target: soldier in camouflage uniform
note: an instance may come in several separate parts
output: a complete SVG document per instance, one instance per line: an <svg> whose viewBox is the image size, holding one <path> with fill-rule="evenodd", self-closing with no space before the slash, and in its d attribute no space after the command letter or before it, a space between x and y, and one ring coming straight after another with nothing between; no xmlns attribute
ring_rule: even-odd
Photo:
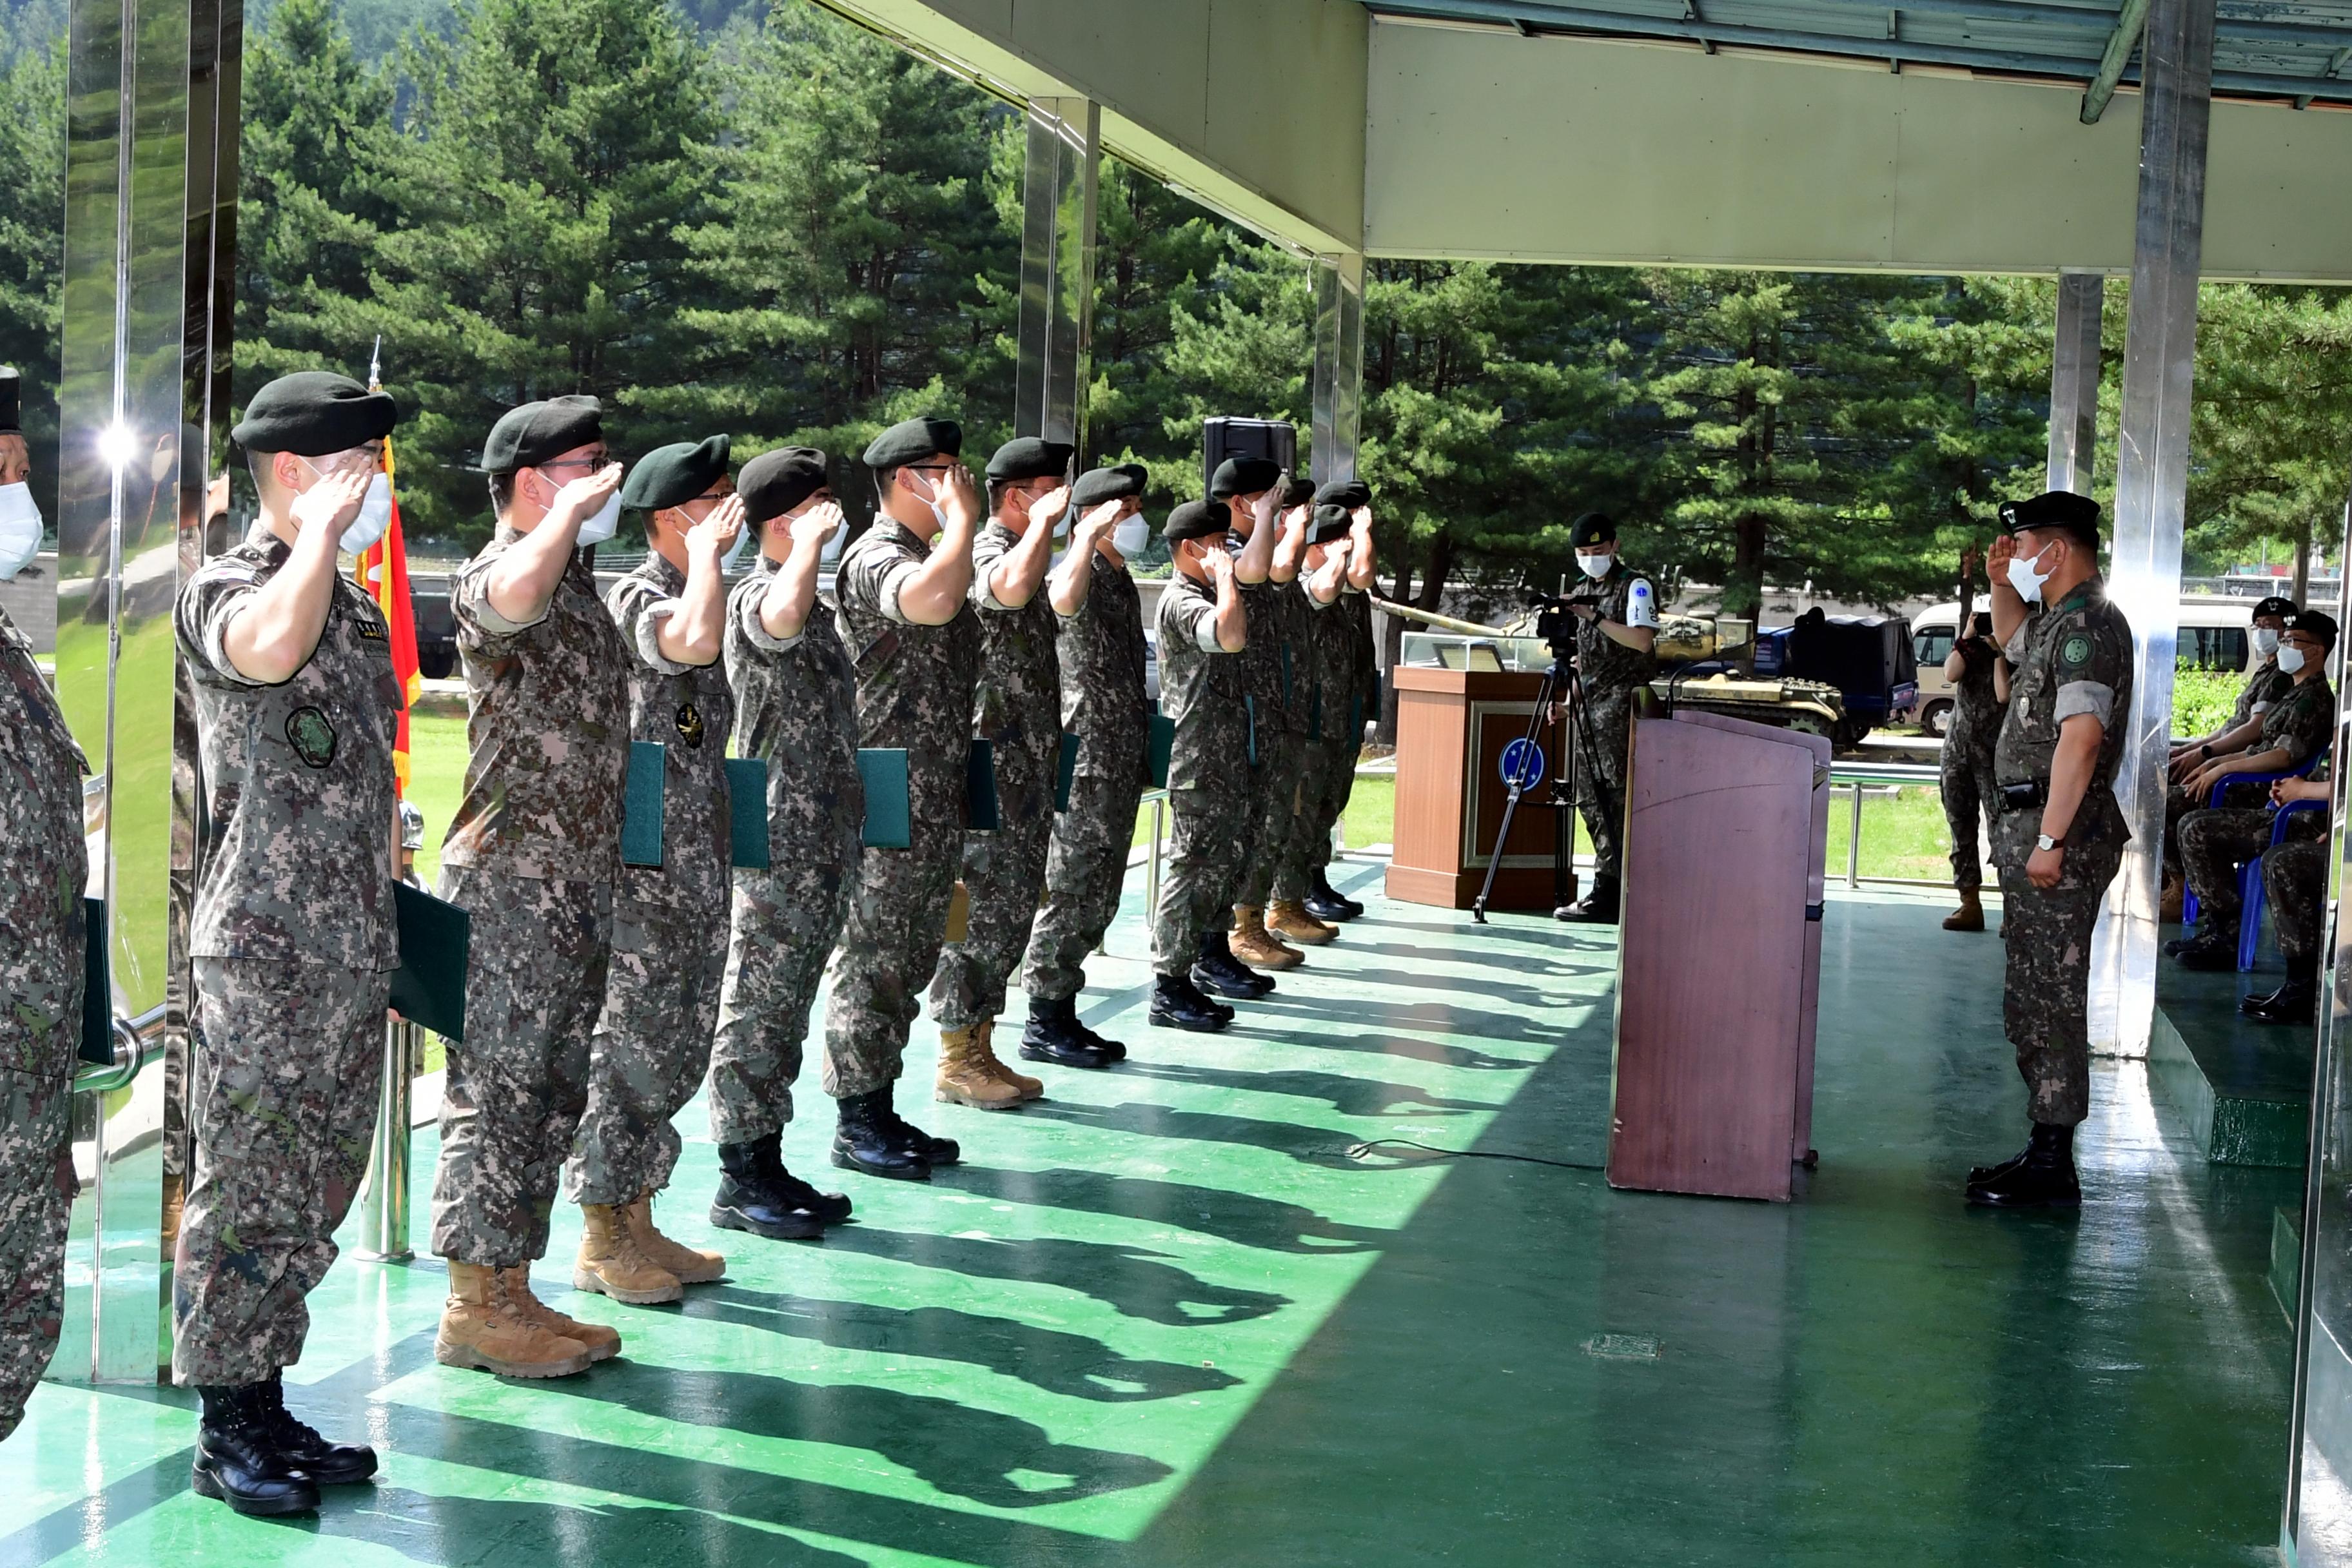
<svg viewBox="0 0 2352 1568"><path fill-rule="evenodd" d="M961 429L950 421L918 418L887 429L865 452L882 507L871 528L845 551L836 580L839 623L857 673L860 745L906 752L910 847L864 848L828 1006L824 1087L840 1103L831 1158L841 1166L894 1179L928 1180L934 1166L956 1163L961 1148L904 1121L891 1103L921 985L935 973L945 935L966 826L972 705L982 651L977 616L969 601L979 502L971 471L959 462Z"/></svg>
<svg viewBox="0 0 2352 1568"><path fill-rule="evenodd" d="M1945 662L1944 674L1955 689L1939 756L1940 793L1952 844L1950 862L1961 907L1943 921L1944 930L1982 931L1980 835L1991 827L1996 806L1993 751L2006 709L1996 671L2001 656L1990 639L1990 616L1969 611L1968 588L1975 553L1971 549L1962 560L1960 637Z"/></svg>
<svg viewBox="0 0 2352 1568"><path fill-rule="evenodd" d="M1616 525L1602 513L1587 513L1574 521L1570 542L1584 578L1567 596L1576 622L1576 666L1584 697L1582 721L1590 740L1570 733L1561 743L1574 747L1578 804L1594 847L1595 871L1591 889L1580 903L1554 911L1563 921L1613 924L1619 917L1622 879L1622 836L1634 701L1655 674L1656 600L1651 584L1619 559Z"/></svg>
<svg viewBox="0 0 2352 1568"><path fill-rule="evenodd" d="M1027 944L1042 891L1054 816L1061 740L1056 608L1043 588L1056 526L1069 507L1068 473L1073 446L1019 437L996 451L987 468L992 514L974 541L970 597L981 628L982 653L973 725L977 738L991 742L999 817L994 831L968 831L963 840L961 871L970 906L965 935L941 948L930 992L933 1015L942 1035L935 1098L986 1110L1013 1109L1043 1095L1043 1080L1012 1071L994 1055L992 1039L995 1019L1004 1007L1007 981Z"/></svg>
<svg viewBox="0 0 2352 1568"><path fill-rule="evenodd" d="M2199 784L2222 773L2248 771L2235 758L2261 741L2272 709L2295 684L2292 677L2281 668L2277 657L2281 638L2297 609L2290 600L2273 596L2259 601L2252 613L2248 633L2252 659L2229 720L2216 731L2175 747L2169 756L2166 805L2164 853L2168 910L2176 910L2184 883L2178 829L2183 816L2211 805L2211 785ZM2238 790L2224 805L2252 806L2260 803L2260 788L2250 785Z"/></svg>
<svg viewBox="0 0 2352 1568"><path fill-rule="evenodd" d="M70 1145L70 1106L83 1005L85 854L82 834L81 780L87 766L26 641L5 612L0 610L0 790L13 805L0 816L0 927L10 938L0 956L0 1081L5 1084L5 1105L0 1107L0 1440L16 1428L26 1399L53 1355L62 1323L64 1245L77 1186ZM44 528L26 485L29 459L19 425L20 384L15 370L0 370L0 581L13 580L38 552Z"/></svg>
<svg viewBox="0 0 2352 1568"><path fill-rule="evenodd" d="M193 1165L173 1263L173 1375L204 1399L194 1487L245 1513L280 1514L316 1508L319 1485L363 1481L378 1468L371 1448L331 1444L285 1413L280 1371L299 1358L310 1321L305 1300L338 1256L332 1238L367 1168L392 971L399 965L394 896L393 738L401 704L384 619L368 595L338 574L338 550L357 554L385 530L391 510L381 447L395 419L390 398L337 374L306 371L262 387L234 432L253 469L261 512L243 542L191 575L174 611L179 659L191 677L202 819L209 825L188 941L194 973L190 1093Z"/></svg>
<svg viewBox="0 0 2352 1568"><path fill-rule="evenodd" d="M1078 740L1068 805L1055 819L1042 907L1032 930L1023 980L1031 1011L1019 1052L1028 1059L1092 1069L1125 1058L1126 1047L1097 1035L1078 1020L1075 1000L1084 984L1085 958L1097 950L1119 904L1139 797L1148 782L1150 705L1145 690L1145 645L1139 597L1127 563L1148 544L1148 527L1140 513L1146 470L1134 465L1096 469L1079 479L1072 492L1073 507L1090 522L1102 507L1115 506L1111 528L1083 551L1075 542L1054 585L1075 598L1076 608L1060 619L1056 643L1062 697L1060 728Z"/></svg>
<svg viewBox="0 0 2352 1568"><path fill-rule="evenodd" d="M727 962L711 1067L709 1115L723 1175L709 1212L712 1224L775 1240L813 1239L851 1215L844 1194L821 1193L787 1171L781 1155L781 1131L793 1115L792 1087L801 1069L811 1010L825 967L843 929L860 860L866 795L857 765L856 679L831 605L817 592L820 561L839 538L845 521L828 483L826 456L813 448L784 447L747 462L737 480L761 547L751 575L735 589L728 606L724 660L737 699L735 750L767 767L768 868L736 868Z"/></svg>
<svg viewBox="0 0 2352 1568"><path fill-rule="evenodd" d="M2185 968L2223 972L2236 969L2241 910L2238 868L2260 858L2270 845L2273 825L2272 811L2259 805L2232 804L2189 813L2178 825L2179 847L2188 886L2200 902L2197 935L2166 946ZM2306 610L2291 618L2277 657L2293 683L2268 709L2257 749L2208 766L2260 773L2284 772L2317 755L2327 744L2336 726L2336 701L2324 675L2325 660L2337 640L2335 622L2324 614ZM2288 832L2299 837L2323 837L2328 826L2325 814L2297 813L2288 820ZM2263 786L2246 784L2230 790L2234 801Z"/></svg>
<svg viewBox="0 0 2352 1568"><path fill-rule="evenodd" d="M1319 920L1345 921L1362 915L1364 905L1334 890L1328 879L1334 832L1351 796L1366 724L1381 717L1381 684L1371 623L1371 589L1375 573L1370 489L1360 479L1329 482L1318 492L1318 506L1344 509L1349 523L1347 539L1348 563L1340 597L1332 616L1318 618L1315 637L1322 698L1326 752L1323 777L1311 803L1307 909Z"/></svg>
<svg viewBox="0 0 2352 1568"><path fill-rule="evenodd" d="M1307 908L1316 785L1320 784L1319 696L1314 660L1314 616L1300 579L1314 509L1314 486L1296 479L1286 488L1280 517L1281 528L1269 574L1273 629L1277 638L1283 730L1280 744L1289 780L1273 779L1266 804L1265 854L1254 857L1241 904L1260 910L1264 926L1276 940L1310 947L1331 943L1339 932Z"/></svg>
<svg viewBox="0 0 2352 1568"><path fill-rule="evenodd" d="M2263 853L2262 868L2278 945L2287 969L2284 984L2271 994L2251 995L2241 1001L2240 1012L2259 1022L2308 1026L2315 1020L2317 993L2316 984L2325 937L2328 814L2326 808L2333 785L2315 774L2312 778L2278 781L2273 786L2273 797L2281 806L2298 801L2317 801L2323 809L2295 812L2293 818L2315 825Z"/></svg>
<svg viewBox="0 0 2352 1568"><path fill-rule="evenodd" d="M1174 509L1162 528L1174 557L1174 571L1160 601L1157 621L1162 712L1175 726L1167 782L1174 830L1153 920L1154 991L1149 1012L1150 1022L1208 1033L1229 1025L1234 1012L1203 994L1202 980L1225 987L1231 976L1208 965L1219 947L1231 890L1241 874L1252 817L1249 771L1236 763L1248 745L1249 716L1241 656L1246 645L1246 611L1225 542L1229 523L1223 505L1192 500ZM1223 964L1240 968L1227 952Z"/></svg>
<svg viewBox="0 0 2352 1568"><path fill-rule="evenodd" d="M619 1352L618 1333L553 1310L531 1293L528 1266L546 1251L551 1213L588 1094L593 1032L606 992L628 757L629 648L596 594L590 547L612 537L620 510L621 466L608 459L596 399L569 396L520 406L497 422L482 454L499 521L493 538L454 580L451 597L468 691L468 760L461 801L444 839L440 894L472 917L465 1039L450 1043L433 1201L432 1247L448 1260L452 1285L435 1349L442 1363L533 1378L571 1374Z"/></svg>
<svg viewBox="0 0 2352 1568"><path fill-rule="evenodd" d="M742 506L728 476L729 437L659 447L635 465L622 491L623 505L646 513L648 556L608 593L606 605L628 648L632 738L664 747L663 847L658 867L623 866L614 896L612 953L603 1009L593 1037L589 1096L567 1172L569 1194L583 1207L583 1232L572 1275L575 1287L637 1305L679 1300L685 1284L716 1281L726 1270L722 1256L677 1244L655 1227L653 1196L667 1184L681 1146L672 1120L693 1096L708 1066L726 958L732 826L725 754L734 702L720 657L727 601L722 560L742 531Z"/></svg>
<svg viewBox="0 0 2352 1568"><path fill-rule="evenodd" d="M1972 1205L2009 1207L2075 1205L2081 1196L2072 1155L2073 1131L2088 1109L2087 984L2093 928L2130 835L2112 787L2123 756L2134 669L2132 628L2105 595L2096 564L2098 508L2087 497L2052 492L2000 508L2004 530L1990 554L1995 631L2012 669L2011 705L1995 749L2001 808L1992 838L2004 899L2005 1023L2028 1093L2032 1129L2028 1147L2007 1163L1971 1170L1966 1195Z"/></svg>
<svg viewBox="0 0 2352 1568"><path fill-rule="evenodd" d="M1240 860L1228 895L1233 906L1231 937L1219 931L1205 952L1195 983L1213 994L1249 998L1270 993L1275 983L1261 971L1290 969L1302 963L1304 954L1266 930L1264 918L1273 864L1294 831L1298 768L1286 711L1285 651L1287 620L1273 574L1286 532L1279 515L1292 485L1288 474L1271 459L1233 458L1223 463L1210 480L1211 504L1226 510L1236 582L1251 636L1238 660L1246 727L1240 753L1247 757L1245 818L1239 830L1257 852ZM1286 564L1295 573L1296 544Z"/></svg>

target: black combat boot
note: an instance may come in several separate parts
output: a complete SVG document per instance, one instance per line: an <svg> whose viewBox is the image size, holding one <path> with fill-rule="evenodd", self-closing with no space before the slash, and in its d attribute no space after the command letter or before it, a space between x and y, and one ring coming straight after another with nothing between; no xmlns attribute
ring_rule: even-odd
<svg viewBox="0 0 2352 1568"><path fill-rule="evenodd" d="M315 1511L320 1502L317 1484L309 1474L292 1465L273 1445L266 1413L266 1384L198 1386L203 1409L193 1469L193 1488L199 1495L222 1500L240 1514L270 1516Z"/></svg>
<svg viewBox="0 0 2352 1568"><path fill-rule="evenodd" d="M1232 1010L1220 1007L1196 987L1191 979L1181 974L1157 974L1148 1014L1150 1023L1197 1032L1216 1032L1224 1029L1232 1020Z"/></svg>
<svg viewBox="0 0 2352 1568"><path fill-rule="evenodd" d="M1569 922L1615 925L1620 920L1620 884L1615 878L1596 875L1591 890L1581 902L1555 910L1555 919Z"/></svg>
<svg viewBox="0 0 2352 1568"><path fill-rule="evenodd" d="M917 1153L933 1167L950 1166L960 1163L961 1152L960 1142L952 1139L931 1135L899 1116L889 1102L888 1093L885 1091L883 1115L899 1141L900 1147Z"/></svg>
<svg viewBox="0 0 2352 1568"><path fill-rule="evenodd" d="M1112 1065L1128 1058L1129 1051L1124 1044L1103 1036L1080 1020L1076 1019L1076 1024L1078 1033L1091 1046L1104 1054Z"/></svg>
<svg viewBox="0 0 2352 1568"><path fill-rule="evenodd" d="M1089 1039L1077 1020L1074 998L1030 998L1030 1016L1018 1047L1018 1055L1025 1059L1088 1070L1105 1070L1114 1059Z"/></svg>
<svg viewBox="0 0 2352 1568"><path fill-rule="evenodd" d="M1275 980L1241 963L1231 952L1228 932L1219 929L1202 938L1190 976L1192 984L1203 993L1244 1000L1255 1000L1276 991Z"/></svg>
<svg viewBox="0 0 2352 1568"><path fill-rule="evenodd" d="M358 1484L371 1479L378 1469L378 1456L370 1446L331 1443L317 1431L298 1419L285 1407L281 1373L255 1386L257 1407L268 1440L285 1463L306 1473L317 1486Z"/></svg>
<svg viewBox="0 0 2352 1568"><path fill-rule="evenodd" d="M888 1088L866 1094L842 1099L838 1103L838 1125L832 1142L831 1160L835 1165L889 1179L928 1182L931 1176L931 1162L902 1138L890 1110Z"/></svg>
<svg viewBox="0 0 2352 1568"><path fill-rule="evenodd" d="M2218 921L2202 922L2196 937L2183 944L2174 955L2176 962L2188 970L2206 972L2234 972L2238 964L2239 952L2234 921L2228 922L2231 928L2226 935L2221 928L2223 923Z"/></svg>
<svg viewBox="0 0 2352 1568"><path fill-rule="evenodd" d="M2316 1001L2316 961L2315 957L2290 962L2284 984L2268 995L2250 996L2242 1002L2240 1010L2243 1015L2257 1021L2273 1024L2307 1025L2315 1022Z"/></svg>
<svg viewBox="0 0 2352 1568"><path fill-rule="evenodd" d="M2039 1207L2065 1208L2080 1207L2081 1193L2072 1154L2073 1127L2035 1121L2025 1154L2003 1172L1967 1187L1967 1200L1971 1205L2011 1208Z"/></svg>
<svg viewBox="0 0 2352 1568"><path fill-rule="evenodd" d="M1337 892L1329 884L1326 869L1318 867L1311 870L1307 886L1307 895L1304 901L1307 910L1319 921L1345 922L1364 914L1364 905Z"/></svg>
<svg viewBox="0 0 2352 1568"><path fill-rule="evenodd" d="M779 1134L772 1134L760 1141L719 1145L719 1153L722 1174L708 1216L712 1225L774 1240L816 1239L823 1236L824 1219L802 1203L783 1185Z"/></svg>

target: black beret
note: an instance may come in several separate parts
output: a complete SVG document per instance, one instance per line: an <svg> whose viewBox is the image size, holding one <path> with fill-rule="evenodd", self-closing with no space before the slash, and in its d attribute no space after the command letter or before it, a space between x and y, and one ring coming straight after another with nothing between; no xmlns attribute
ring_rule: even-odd
<svg viewBox="0 0 2352 1568"><path fill-rule="evenodd" d="M1307 479L1294 478L1284 492L1279 504L1284 510L1311 504L1315 495L1315 487Z"/></svg>
<svg viewBox="0 0 2352 1568"><path fill-rule="evenodd" d="M727 475L730 444L729 436L720 433L698 443L684 442L663 446L646 455L632 468L620 495L625 507L652 511L676 507L706 495L716 481Z"/></svg>
<svg viewBox="0 0 2352 1568"><path fill-rule="evenodd" d="M2099 508L2093 499L2066 491L2047 491L2024 500L2005 502L1999 509L1999 519L2005 531L2011 534L2025 531L2063 532L2096 549L2099 542Z"/></svg>
<svg viewBox="0 0 2352 1568"><path fill-rule="evenodd" d="M1072 505L1076 510L1087 510L1109 500L1139 498L1144 494L1148 481L1148 471L1140 465L1131 464L1094 469L1078 478L1072 489Z"/></svg>
<svg viewBox="0 0 2352 1568"><path fill-rule="evenodd" d="M1571 530L1570 549L1581 550L1592 545L1615 542L1618 536L1614 521L1605 514L1597 511L1581 514L1574 521Z"/></svg>
<svg viewBox="0 0 2352 1568"><path fill-rule="evenodd" d="M2291 616L2288 621L2288 629L2304 633L2318 639L2327 647L2334 648L2337 640L2337 625L2332 617L2317 610L2305 610Z"/></svg>
<svg viewBox="0 0 2352 1568"><path fill-rule="evenodd" d="M737 477L737 489L743 498L747 521L756 526L792 510L811 496L829 486L827 458L823 451L810 447L788 447L773 449L748 460Z"/></svg>
<svg viewBox="0 0 2352 1568"><path fill-rule="evenodd" d="M1348 507L1328 502L1318 505L1311 521L1307 538L1309 544L1323 544L1346 536L1351 531L1352 514Z"/></svg>
<svg viewBox="0 0 2352 1568"><path fill-rule="evenodd" d="M0 366L0 434L21 432L21 381L19 374L14 367Z"/></svg>
<svg viewBox="0 0 2352 1568"><path fill-rule="evenodd" d="M1240 496L1258 494L1271 489L1281 476L1281 465L1270 458L1235 458L1226 459L1216 470L1210 486L1211 498L1222 500Z"/></svg>
<svg viewBox="0 0 2352 1568"><path fill-rule="evenodd" d="M242 420L230 434L247 452L287 452L308 457L345 451L390 434L396 421L395 406L388 393L371 392L352 378L329 371L297 372L273 380L256 392Z"/></svg>
<svg viewBox="0 0 2352 1568"><path fill-rule="evenodd" d="M927 417L906 420L880 433L864 452L863 460L867 467L885 471L937 455L953 458L960 456L962 437L961 426L954 421Z"/></svg>
<svg viewBox="0 0 2352 1568"><path fill-rule="evenodd" d="M2280 596L2271 596L2259 601L2251 611L2250 619L2274 616L2291 621L2297 613L2297 606L2289 599Z"/></svg>
<svg viewBox="0 0 2352 1568"><path fill-rule="evenodd" d="M1170 512L1161 529L1161 537L1171 544L1186 540L1205 539L1225 534L1229 530L1229 520L1225 510L1206 500L1195 500L1181 503Z"/></svg>
<svg viewBox="0 0 2352 1568"><path fill-rule="evenodd" d="M1013 482L1046 478L1059 479L1066 473L1076 448L1071 444L1048 441L1031 437L1016 437L999 447L987 465L985 476L990 481Z"/></svg>
<svg viewBox="0 0 2352 1568"><path fill-rule="evenodd" d="M1371 492L1368 484L1359 479L1328 481L1315 492L1314 500L1318 506L1328 505L1349 510L1371 505Z"/></svg>
<svg viewBox="0 0 2352 1568"><path fill-rule="evenodd" d="M604 439L599 399L575 395L525 404L509 411L494 426L484 446L480 467L488 473L504 474L536 466L577 448L596 444Z"/></svg>

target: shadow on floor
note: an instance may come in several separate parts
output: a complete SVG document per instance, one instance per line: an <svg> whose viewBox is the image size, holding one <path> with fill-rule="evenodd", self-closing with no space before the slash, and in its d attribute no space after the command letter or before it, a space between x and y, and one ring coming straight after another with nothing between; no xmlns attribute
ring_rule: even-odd
<svg viewBox="0 0 2352 1568"><path fill-rule="evenodd" d="M1125 1316L1181 1326L1211 1326L1263 1317L1290 1304L1290 1299L1278 1293L1216 1285L1202 1280L1146 1248L1064 1238L998 1239L985 1237L947 1236L883 1230L863 1224L828 1232L825 1247L982 1278L1045 1284L1082 1293L1102 1301Z"/></svg>
<svg viewBox="0 0 2352 1568"><path fill-rule="evenodd" d="M936 1183L1003 1201L1108 1215L1190 1230L1253 1247L1295 1253L1339 1253L1369 1250L1384 1242L1392 1232L1336 1222L1304 1205L1237 1191L1074 1169L1032 1172L959 1165L935 1174Z"/></svg>

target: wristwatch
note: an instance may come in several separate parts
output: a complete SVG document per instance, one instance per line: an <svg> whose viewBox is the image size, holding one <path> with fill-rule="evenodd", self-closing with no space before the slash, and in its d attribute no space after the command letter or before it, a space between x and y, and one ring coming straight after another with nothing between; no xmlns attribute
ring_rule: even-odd
<svg viewBox="0 0 2352 1568"><path fill-rule="evenodd" d="M2054 837L2044 833L2038 836L2036 841L2037 851L2046 851L2063 849L2065 846L2065 838L2063 835Z"/></svg>

